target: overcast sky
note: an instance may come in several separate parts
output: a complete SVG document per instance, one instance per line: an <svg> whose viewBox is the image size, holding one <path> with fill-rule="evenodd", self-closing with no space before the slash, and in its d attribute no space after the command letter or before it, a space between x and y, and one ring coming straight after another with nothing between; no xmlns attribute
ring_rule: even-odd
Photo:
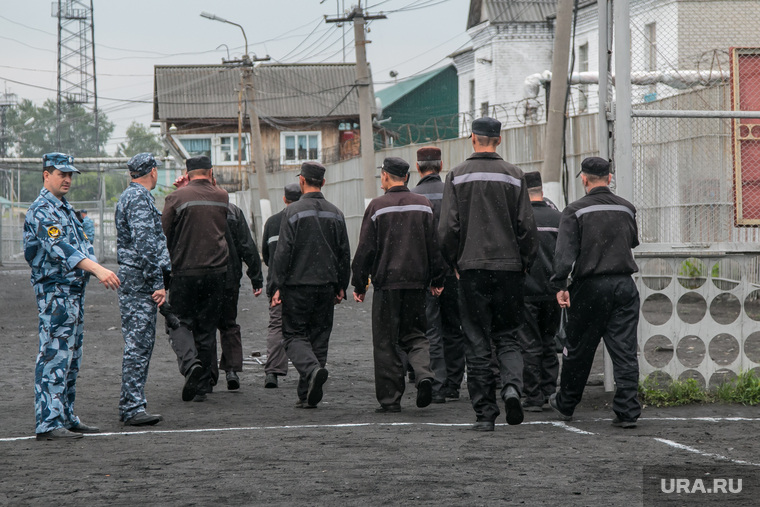
<svg viewBox="0 0 760 507"><path fill-rule="evenodd" d="M233 59L244 54L244 40L239 27L199 17L205 11L242 25L248 38L249 52L261 57L269 54L273 61L285 63L316 62L337 62L354 62L353 26L340 27L324 22L324 14L335 18L339 8L349 10L358 0L130 0L126 1L94 0L94 16L99 106L118 127L106 150L112 155L132 120L148 125L152 119L153 65L214 64L227 57L226 44ZM450 63L447 55L469 44L465 33L469 0L362 0L370 14L385 13L389 19L371 21L367 52L376 88L380 89L393 81L389 74L392 69L401 79ZM44 99L56 97L57 75L57 19L51 16L53 0L0 0L0 88L41 105Z"/></svg>

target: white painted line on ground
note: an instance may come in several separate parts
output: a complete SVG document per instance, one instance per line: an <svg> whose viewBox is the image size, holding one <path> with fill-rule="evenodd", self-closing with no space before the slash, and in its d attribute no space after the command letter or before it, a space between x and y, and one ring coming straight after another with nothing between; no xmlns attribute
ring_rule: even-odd
<svg viewBox="0 0 760 507"><path fill-rule="evenodd" d="M463 427L469 427L472 423L444 423L422 422L389 422L387 423L358 423L299 425L237 427L164 430L144 430L117 432L108 432L85 435L89 437L130 436L153 434L173 434L206 433L241 431L281 430L307 429L354 428L366 427L401 426ZM719 422L723 421L734 422L740 422L744 421L755 422L760 421L760 418L732 417L664 417L662 418L640 418L639 421L678 421ZM521 425L548 425L581 435L596 435L596 433L585 431L560 421L527 421ZM35 436L16 437L0 438L0 442L11 442L35 439ZM588 420L592 422L607 422L611 419L600 418ZM504 423L500 423L496 426L509 426Z"/></svg>
<svg viewBox="0 0 760 507"><path fill-rule="evenodd" d="M590 432L579 429L568 425L564 422L558 421L551 421L547 422L542 422L542 424L549 424L555 426L574 433L585 435L595 435L595 433Z"/></svg>
<svg viewBox="0 0 760 507"><path fill-rule="evenodd" d="M387 423L358 423L299 425L238 427L165 430L144 430L87 434L86 438L116 436L133 436L153 434L173 434L206 433L241 431L279 430L302 429L358 428L363 427L404 426L460 427L469 427L473 423L451 423L389 422ZM522 425L551 425L575 433L587 435L594 435L594 433L581 430L557 421L532 421L523 423ZM27 440L35 440L35 436L0 438L0 442L11 442ZM505 423L501 423L496 426L509 426Z"/></svg>
<svg viewBox="0 0 760 507"><path fill-rule="evenodd" d="M737 464L757 466L760 467L760 463L754 463L743 460L733 459L719 454L706 452L700 450L695 448L666 439L658 438L653 439L657 441L677 449L697 454L702 456L730 462Z"/></svg>

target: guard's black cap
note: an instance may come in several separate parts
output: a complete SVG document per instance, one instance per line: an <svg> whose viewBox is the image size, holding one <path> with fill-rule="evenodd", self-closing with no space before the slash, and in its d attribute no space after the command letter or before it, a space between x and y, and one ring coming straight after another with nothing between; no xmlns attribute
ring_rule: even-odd
<svg viewBox="0 0 760 507"><path fill-rule="evenodd" d="M542 187L542 182L541 173L538 171L534 171L530 172L526 172L524 175L526 186L526 188L538 188Z"/></svg>
<svg viewBox="0 0 760 507"><path fill-rule="evenodd" d="M193 157L186 160L186 167L188 171L200 169L212 169L212 163L209 157L205 156L196 156L198 157Z"/></svg>
<svg viewBox="0 0 760 507"><path fill-rule="evenodd" d="M313 180L322 181L324 178L325 171L325 167L321 164L317 162L313 161L302 162L301 169L299 175Z"/></svg>
<svg viewBox="0 0 760 507"><path fill-rule="evenodd" d="M300 200L301 193L300 186L296 183L291 183L284 186L284 198L290 202L294 202Z"/></svg>
<svg viewBox="0 0 760 507"><path fill-rule="evenodd" d="M401 158L397 157L388 157L384 159L383 164L380 168L384 171L388 173L399 177L403 177L407 175L409 169L409 165L406 161Z"/></svg>
<svg viewBox="0 0 760 507"><path fill-rule="evenodd" d="M496 119L488 117L483 117L473 121L472 126L472 134L490 137L500 137L501 123Z"/></svg>
<svg viewBox="0 0 760 507"><path fill-rule="evenodd" d="M598 157L588 157L581 162L581 170L578 174L584 173L599 176L607 176L610 172L610 163L608 160Z"/></svg>

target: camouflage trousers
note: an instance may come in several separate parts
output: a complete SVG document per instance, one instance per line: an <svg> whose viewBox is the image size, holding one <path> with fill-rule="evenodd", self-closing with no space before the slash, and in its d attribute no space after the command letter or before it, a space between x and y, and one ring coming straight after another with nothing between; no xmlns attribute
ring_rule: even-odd
<svg viewBox="0 0 760 507"><path fill-rule="evenodd" d="M44 433L61 427L68 428L79 424L79 418L74 413L74 406L76 391L76 382L80 367L82 355L84 304L84 294L68 294L59 289L54 292L37 295L37 302L39 313L39 352L37 356L35 370L35 405L36 433Z"/></svg>
<svg viewBox="0 0 760 507"><path fill-rule="evenodd" d="M120 420L125 421L146 408L145 385L147 380L149 364L154 346L156 333L156 326L157 306L151 298L151 294L133 291L127 291L120 289L118 294L121 317L121 328L125 344L124 349L122 367L122 380L119 407Z"/></svg>

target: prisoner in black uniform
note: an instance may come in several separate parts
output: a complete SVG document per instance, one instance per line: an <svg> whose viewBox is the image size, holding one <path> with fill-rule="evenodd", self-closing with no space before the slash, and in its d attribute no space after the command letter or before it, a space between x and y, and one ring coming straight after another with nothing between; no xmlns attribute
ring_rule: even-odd
<svg viewBox="0 0 760 507"><path fill-rule="evenodd" d="M389 157L384 160L381 175L381 188L387 193L372 200L364 213L359 242L352 266L355 301L363 303L369 276L374 286L372 310L372 327L376 396L380 406L377 412L398 412L405 386L403 362L397 351L397 346L406 354L415 374L417 385L417 406L421 408L431 404L433 374L430 369L429 343L426 337L425 294L428 286L436 297L441 294L443 279L443 265L434 227L432 206L427 198L410 192L407 186L409 164L399 157Z"/></svg>
<svg viewBox="0 0 760 507"><path fill-rule="evenodd" d="M550 395L555 393L559 367L559 363L555 349L554 337L559 326L560 310L556 298L556 292L550 284L550 280L558 230L561 214L543 199L541 172L535 171L525 173L525 180L537 228L538 248L535 260L526 278L525 293L524 323L518 332L522 350L524 366L523 379L523 407L526 411L541 412Z"/></svg>
<svg viewBox="0 0 760 507"><path fill-rule="evenodd" d="M278 377L287 375L288 365L288 359L283 345L282 328L282 305L270 306L269 313L269 320L267 336L267 358L264 369L265 373L264 388L278 388ZM266 294L270 301L274 293L272 285L272 269L274 256L277 246L282 219L285 213L284 209L268 218L263 229L262 254L264 262L269 268L267 274ZM291 183L284 186L283 201L286 207L300 199L301 191L298 183Z"/></svg>
<svg viewBox="0 0 760 507"><path fill-rule="evenodd" d="M297 391L299 401L296 406L304 408L315 407L322 398L322 387L329 375L325 367L327 356L329 339L333 323L334 305L344 299L350 276L350 250L344 215L338 208L326 200L320 190L324 183L325 167L316 162L303 162L298 182L304 195L298 201L287 207L281 225L273 265L273 289L272 305L282 304L282 328L284 345L287 354L300 376Z"/></svg>
<svg viewBox="0 0 760 507"><path fill-rule="evenodd" d="M608 186L611 180L608 161L598 157L589 157L582 162L581 178L587 195L566 207L562 214L556 248L552 281L559 290L556 296L560 306L568 308L567 337L566 354L563 361L559 392L550 398L550 404L563 420L570 420L576 407L581 400L598 344L603 339L612 360L616 388L612 408L615 414L614 425L627 428L634 427L641 411L638 395L637 327L640 305L639 294L631 275L638 270L631 249L639 245L634 205L611 192ZM567 280L572 270L572 284L567 288Z"/></svg>
<svg viewBox="0 0 760 507"><path fill-rule="evenodd" d="M496 379L490 367L493 341L499 364L502 384L501 397L505 402L507 424L520 424L524 418L519 397L522 389L523 363L516 332L522 324L524 277L535 256L537 243L533 213L524 183L523 171L505 161L494 151L501 141L500 133L501 123L488 117L475 120L472 125L472 142L475 153L448 174L445 182L439 230L439 236L444 257L459 273L461 320L466 339L467 385L477 420L472 430L493 432L495 420L500 413L496 401Z"/></svg>
<svg viewBox="0 0 760 507"><path fill-rule="evenodd" d="M431 368L434 374L433 387L433 403L445 403L446 398L458 399L460 386L463 380L465 363L464 346L464 334L461 327L458 304L458 282L452 267L446 266L444 284L444 290L438 298L430 293L426 294L427 337L430 343ZM440 218L440 211L444 185L439 174L442 168L441 149L434 147L424 147L417 150L417 169L421 178L417 186L411 191L424 196L432 203L434 218L434 226L437 231Z"/></svg>

